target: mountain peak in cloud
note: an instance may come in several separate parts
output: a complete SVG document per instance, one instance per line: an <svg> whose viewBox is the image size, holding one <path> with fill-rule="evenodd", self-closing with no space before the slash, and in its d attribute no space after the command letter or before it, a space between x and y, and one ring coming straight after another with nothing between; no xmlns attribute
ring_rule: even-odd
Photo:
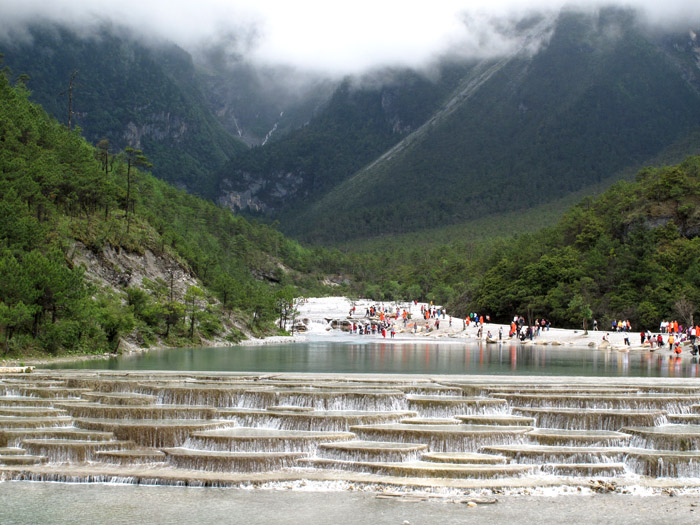
<svg viewBox="0 0 700 525"><path fill-rule="evenodd" d="M359 0L351 4L316 0L301 0L294 2L279 0L202 0L196 3L177 0L123 0L117 3L103 0L52 0L3 0L0 4L0 36L16 38L28 23L45 20L67 25L77 30L84 30L106 21L130 28L142 35L170 40L191 51L226 38L234 44L229 51L261 63L272 65L289 65L300 69L339 74L356 73L376 67L389 66L421 67L439 55L456 50L462 55L477 58L497 56L511 51L521 43L513 29L514 24L535 14L552 16L564 8L590 11L606 6L617 5L638 10L647 22L666 26L700 20L697 0L668 0L662 3L650 0L625 0L618 2L595 0L573 3L560 0L447 0L409 6L398 0Z"/></svg>

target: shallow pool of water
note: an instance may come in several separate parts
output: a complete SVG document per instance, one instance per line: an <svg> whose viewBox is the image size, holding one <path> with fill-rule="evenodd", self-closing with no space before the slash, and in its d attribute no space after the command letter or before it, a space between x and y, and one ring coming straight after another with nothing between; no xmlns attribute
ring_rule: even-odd
<svg viewBox="0 0 700 525"><path fill-rule="evenodd" d="M49 368L67 368L129 370L173 370L249 372L426 374L569 375L652 377L698 377L700 373L699 359L686 355L676 359L665 350L624 352L567 346L524 346L512 343L495 344L475 343L422 343L393 341L379 342L347 338L342 340L322 340L299 343L209 348L191 348L156 350L101 360L55 364Z"/></svg>
<svg viewBox="0 0 700 525"><path fill-rule="evenodd" d="M543 523L594 524L667 524L683 525L699 522L696 511L699 500L698 495L682 495L672 498L662 495L640 497L614 494L598 494L547 496L498 496L496 503L473 507L449 501L427 501L379 499L374 494L354 492L314 492L306 490L251 490L87 484L0 482L0 522L7 525L62 524L127 524L146 523L169 524L193 523L290 524L318 525L337 524L357 524L392 525L511 523L539 525ZM458 494L453 494L457 502L464 498Z"/></svg>

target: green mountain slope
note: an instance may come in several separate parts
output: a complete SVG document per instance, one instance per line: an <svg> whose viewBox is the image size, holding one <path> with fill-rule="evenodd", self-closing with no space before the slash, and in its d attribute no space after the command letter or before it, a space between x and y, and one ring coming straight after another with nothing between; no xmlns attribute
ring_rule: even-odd
<svg viewBox="0 0 700 525"><path fill-rule="evenodd" d="M15 87L0 73L0 353L33 351L98 353L115 350L125 338L141 346L153 344L183 345L216 340L237 340L245 334L270 332L280 311L297 293L323 293L322 281L323 255L306 250L267 226L259 226L135 169L127 151L109 159L112 170L105 174L103 153L93 148L76 130L69 131L28 100L28 93L22 85Z"/></svg>
<svg viewBox="0 0 700 525"><path fill-rule="evenodd" d="M685 326L700 319L700 156L694 156L677 165L642 169L632 181L619 181L596 197L586 197L567 209L553 226L522 234L525 216L514 214L513 221L520 232L509 236L476 238L461 234L457 226L434 230L431 240L416 233L374 240L361 245L362 251L348 252L344 262L355 282L363 285L362 295L385 300L403 300L418 299L448 305L448 311L457 315L477 312L490 315L495 322L507 323L516 315L522 315L530 322L544 317L558 327L581 328L585 319L589 329L594 318L602 328L609 327L612 320L630 320L634 330L657 330L659 321L676 319ZM483 221L478 224L486 229L490 226Z"/></svg>
<svg viewBox="0 0 700 525"><path fill-rule="evenodd" d="M73 92L73 125L80 126L87 139L95 144L106 137L112 144L115 152L128 145L143 150L154 162L153 172L157 177L186 188L193 193L212 196L211 174L226 162L233 153L245 149L245 145L225 130L209 109L191 58L185 51L171 44L155 43L144 44L128 32L118 27L103 26L87 37L58 26L37 25L29 29L30 38L1 44L6 63L15 75L27 74L31 77L26 86L32 91L32 98L63 123L67 123L69 82L72 72L77 70Z"/></svg>
<svg viewBox="0 0 700 525"><path fill-rule="evenodd" d="M661 319L676 319L685 326L697 321L700 310L700 157L690 157L678 166L642 169L634 183L620 182L596 199L587 199L567 212L557 226L513 241L491 254L478 275L473 275L470 286L454 305L460 312L485 311L505 322L516 314L552 319L558 325L581 327L584 320L599 319L605 328L613 320L630 319L634 330L657 330Z"/></svg>
<svg viewBox="0 0 700 525"><path fill-rule="evenodd" d="M78 69L74 94L74 120L92 143L108 137L115 152L130 144L142 148L154 164L154 175L233 209L279 221L281 230L307 241L337 243L414 232L432 236L435 229L450 225L465 229L506 224L501 214L533 216L528 210L546 210L572 195L593 193L645 165L664 159L675 161L696 152L700 127L700 43L694 34L646 31L630 11L609 9L592 16L564 11L555 22L536 17L518 30L545 41L539 49L477 64L445 59L436 66L432 78L406 70L381 71L342 82L329 99L325 97L332 83L321 81L305 95L282 95L277 71L263 72L244 62L231 65L214 49L195 65L187 53L171 45L141 42L117 28L102 28L100 36L79 36L62 28L32 28L32 40L5 44L6 61L16 75L29 72L32 96L65 123L67 106L65 91L72 71ZM253 144L264 140L264 145L247 149L233 134Z"/></svg>
<svg viewBox="0 0 700 525"><path fill-rule="evenodd" d="M218 201L235 209L246 208L268 214L284 210L293 215L296 209L317 199L334 188L363 166L384 152L421 125L437 109L468 65L446 65L442 67L442 81L436 84L420 74L406 70L381 72L381 78L366 78L355 81L347 80L340 85L322 111L304 127L266 145L236 155L219 173L221 196Z"/></svg>
<svg viewBox="0 0 700 525"><path fill-rule="evenodd" d="M507 209L522 209L542 204L609 178L625 168L639 166L700 128L700 99L697 88L657 44L640 32L632 22L616 11L596 20L572 14L563 14L548 45L532 58L518 56L494 66L497 70L455 110L428 123L401 145L289 219L288 230L311 240L334 240L381 233L404 232L435 225L463 222Z"/></svg>

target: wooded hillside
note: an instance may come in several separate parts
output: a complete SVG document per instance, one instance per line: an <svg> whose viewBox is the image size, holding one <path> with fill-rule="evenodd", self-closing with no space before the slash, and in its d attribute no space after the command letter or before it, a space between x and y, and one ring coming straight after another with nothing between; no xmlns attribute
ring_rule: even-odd
<svg viewBox="0 0 700 525"><path fill-rule="evenodd" d="M304 292L326 293L321 283L324 255L307 250L270 227L252 224L224 209L172 187L143 171L149 164L146 155L130 148L116 153L105 140L95 148L83 139L79 129L71 131L50 118L40 106L28 102L28 92L21 82L15 87L0 73L0 334L3 351L98 352L115 350L123 336L139 344L190 344L214 338L240 339L245 334L271 332L280 305ZM157 274L171 278L140 279L133 285L131 271L140 272L144 262L128 268L114 262L120 253L153 261ZM98 274L81 263L87 260L97 260Z"/></svg>

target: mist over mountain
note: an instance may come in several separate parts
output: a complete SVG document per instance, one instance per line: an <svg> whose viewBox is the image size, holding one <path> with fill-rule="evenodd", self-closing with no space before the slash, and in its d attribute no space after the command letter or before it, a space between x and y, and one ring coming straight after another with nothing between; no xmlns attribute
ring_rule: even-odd
<svg viewBox="0 0 700 525"><path fill-rule="evenodd" d="M290 67L268 67L258 66L239 55L229 53L225 44L221 44L199 49L194 55L194 61L208 106L225 129L248 145L261 145L304 125L319 111L332 95L337 83L327 77L302 72Z"/></svg>
<svg viewBox="0 0 700 525"><path fill-rule="evenodd" d="M195 193L212 198L217 196L217 187L212 176L226 161L252 144L260 144L305 124L322 103L330 97L335 84L325 79L296 73L289 69L259 68L244 60L221 55L214 46L200 51L194 56L171 42L154 39L146 40L126 27L107 23L79 32L63 25L42 23L27 26L19 39L0 39L0 50L12 76L28 75L27 85L33 98L62 123L68 124L69 96L72 96L72 125L80 127L87 139L94 143L108 139L112 153L122 150L127 146L143 150L153 164L154 175ZM71 77L76 73L71 90Z"/></svg>
<svg viewBox="0 0 700 525"><path fill-rule="evenodd" d="M258 212L271 216L309 204L320 198L362 167L375 159L419 127L437 110L447 94L452 90L463 73L471 68L473 64L447 63L441 67L440 82L434 82L423 75L410 70L382 71L379 76L345 80L335 91L326 105L307 125L262 147L253 148L233 157L216 176L220 179L219 202L232 208Z"/></svg>
<svg viewBox="0 0 700 525"><path fill-rule="evenodd" d="M94 33L95 28L107 22L127 28L144 40L169 40L191 53L202 47L225 46L228 53L244 57L257 65L281 65L303 71L313 71L340 78L384 67L419 69L450 53L458 53L461 57L480 59L504 56L518 47L520 42L513 30L523 20L535 15L553 18L564 9L573 9L584 14L593 14L604 8L617 5L637 11L644 23L664 30L681 28L700 23L700 13L694 0L513 0L445 0L407 5L399 0L357 0L351 4L318 0L299 0L292 3L282 0L201 0L195 3L179 0L164 2L89 0L4 0L0 5L0 37L24 38L27 25L43 21L62 25L84 36Z"/></svg>
<svg viewBox="0 0 700 525"><path fill-rule="evenodd" d="M84 36L62 26L50 25L35 25L26 29L31 38L3 42L0 47L5 63L15 76L25 74L29 76L27 83L33 99L64 124L68 123L69 96L72 96L72 125L80 127L87 139L94 143L104 139L109 140L112 153L122 150L127 146L143 150L154 164L153 173L160 178L199 194L210 195L210 175L236 152L245 149L245 145L227 132L209 110L190 55L170 42L153 42L148 46L124 28L108 25L102 26L100 32ZM69 82L75 71L72 91Z"/></svg>
<svg viewBox="0 0 700 525"><path fill-rule="evenodd" d="M602 8L599 2L564 10L559 1L477 3L449 2L421 12L377 8L375 18L339 12L333 6L274 10L249 3L206 2L198 12L186 6L156 15L154 6L145 5L60 2L41 12L43 22L29 23L40 8L36 2L8 2L0 6L0 51L15 76L28 73L32 98L63 122L67 122L67 89L71 73L77 69L73 121L91 142L109 138L114 152L128 146L144 149L157 176L236 210L278 220L283 231L313 242L330 242L418 230L541 205L578 191L611 181L646 163L671 162L698 151L700 131L700 42L692 30L697 14L690 2L671 1L661 10L655 2L631 2L636 9ZM339 22L357 21L351 34ZM357 9L366 15L369 7L362 3Z"/></svg>
<svg viewBox="0 0 700 525"><path fill-rule="evenodd" d="M633 11L612 9L589 15L565 10L552 27L532 25L533 30L546 35L547 43L533 53L528 46L504 58L482 61L463 69L460 78L441 77L431 92L443 91L440 100L415 98L409 105L434 108L421 124L393 131L383 144L394 144L358 169L352 164L335 163L332 169L314 171L315 154L324 150L309 143L291 152L286 149L299 135L292 134L277 143L234 157L224 168L222 191L228 204L266 211L278 217L285 231L309 240L324 242L418 230L545 204L568 194L620 177L624 170L655 162L658 156L671 152L678 158L698 151L697 135L700 131L699 47L695 32L652 32L639 22ZM336 131L352 128L337 120L318 135L320 144L335 136L347 150L361 150L361 144ZM383 111L363 112L367 122L387 119ZM331 172L334 183L326 187L316 181Z"/></svg>

